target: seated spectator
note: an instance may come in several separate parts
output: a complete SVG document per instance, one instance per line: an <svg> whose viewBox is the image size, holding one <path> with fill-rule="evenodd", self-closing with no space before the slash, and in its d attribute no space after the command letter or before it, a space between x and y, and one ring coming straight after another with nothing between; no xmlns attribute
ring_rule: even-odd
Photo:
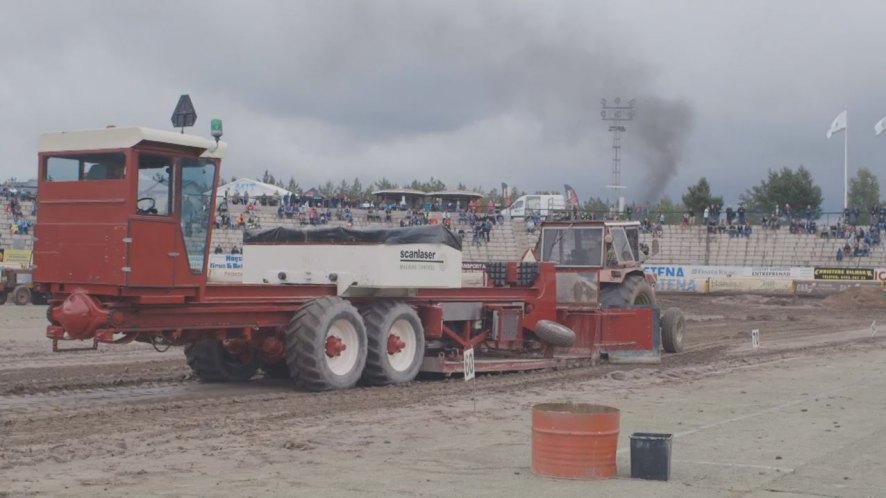
<svg viewBox="0 0 886 498"><path fill-rule="evenodd" d="M283 205L281 204L280 204L277 209L277 218L280 219L284 218L285 213L285 209Z"/></svg>
<svg viewBox="0 0 886 498"><path fill-rule="evenodd" d="M836 254L836 261L839 262L843 261L844 257L844 253L843 249L839 248L838 247Z"/></svg>
<svg viewBox="0 0 886 498"><path fill-rule="evenodd" d="M214 254L223 254L223 249L221 245L220 244L216 246L214 250Z"/></svg>
<svg viewBox="0 0 886 498"><path fill-rule="evenodd" d="M240 228L245 228L246 226L246 218L244 214L245 213L240 213L240 214L237 218L237 226Z"/></svg>
<svg viewBox="0 0 886 498"><path fill-rule="evenodd" d="M239 192L235 191L232 197L232 204L236 205L241 203L241 196Z"/></svg>
<svg viewBox="0 0 886 498"><path fill-rule="evenodd" d="M260 226L256 218L251 215L248 217L247 224L247 228L250 229L260 228Z"/></svg>
<svg viewBox="0 0 886 498"><path fill-rule="evenodd" d="M242 253L235 243L231 250L231 254L234 255L238 255Z"/></svg>

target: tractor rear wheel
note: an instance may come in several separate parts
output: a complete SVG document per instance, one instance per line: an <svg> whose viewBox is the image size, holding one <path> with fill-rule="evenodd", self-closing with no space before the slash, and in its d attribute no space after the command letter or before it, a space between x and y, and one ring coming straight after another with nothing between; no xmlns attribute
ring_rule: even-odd
<svg viewBox="0 0 886 498"><path fill-rule="evenodd" d="M16 287L13 291L13 299L16 305L28 305L31 301L31 290L25 286L21 285Z"/></svg>
<svg viewBox="0 0 886 498"><path fill-rule="evenodd" d="M420 371L425 351L425 341L423 328L420 318L413 308L405 303L394 301L380 301L360 311L365 323L368 343L366 364L362 377L363 381L371 385L401 384L412 381Z"/></svg>
<svg viewBox="0 0 886 498"><path fill-rule="evenodd" d="M333 297L324 297L306 303L295 314L286 329L286 362L293 377L301 387L311 391L320 391L349 388L354 386L360 378L366 363L367 349L366 330L362 318L354 306L344 299Z"/></svg>
<svg viewBox="0 0 886 498"><path fill-rule="evenodd" d="M654 306L656 302L654 291L651 286L644 277L637 275L630 275L620 284L603 284L601 289L600 298L601 305L605 308L620 308L632 306Z"/></svg>
<svg viewBox="0 0 886 498"><path fill-rule="evenodd" d="M683 340L685 325L685 321L684 316L681 310L677 308L669 308L662 314L661 321L661 331L662 343L664 350L668 353L680 353L683 349Z"/></svg>
<svg viewBox="0 0 886 498"><path fill-rule="evenodd" d="M220 340L205 340L187 345L184 350L188 364L197 377L204 382L245 382L254 376L258 369L258 365L254 355L247 352L242 358L238 358L228 352Z"/></svg>

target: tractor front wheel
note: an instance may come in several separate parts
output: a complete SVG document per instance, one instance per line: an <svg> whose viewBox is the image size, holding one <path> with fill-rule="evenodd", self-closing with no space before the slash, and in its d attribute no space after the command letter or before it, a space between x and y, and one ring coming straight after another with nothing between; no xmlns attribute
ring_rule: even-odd
<svg viewBox="0 0 886 498"><path fill-rule="evenodd" d="M680 353L683 349L683 341L685 325L685 319L681 310L677 308L669 308L662 314L661 321L661 331L662 343L664 350L668 353Z"/></svg>
<svg viewBox="0 0 886 498"><path fill-rule="evenodd" d="M0 305L2 305L6 303L8 299L8 292L0 292Z"/></svg>
<svg viewBox="0 0 886 498"><path fill-rule="evenodd" d="M254 376L259 368L254 355L247 351L238 357L231 354L224 346L221 340L205 340L189 344L184 349L188 365L199 379L204 382L245 382Z"/></svg>
<svg viewBox="0 0 886 498"><path fill-rule="evenodd" d="M363 320L356 308L347 301L337 297L324 297L305 303L295 314L286 330L286 361L293 378L302 387L310 391L321 391L350 388L357 384L366 363L367 351L367 337Z"/></svg>

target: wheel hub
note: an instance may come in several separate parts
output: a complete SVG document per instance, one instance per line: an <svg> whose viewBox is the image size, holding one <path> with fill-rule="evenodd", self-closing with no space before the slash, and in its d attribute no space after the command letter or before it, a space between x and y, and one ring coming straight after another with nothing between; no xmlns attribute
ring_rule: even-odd
<svg viewBox="0 0 886 498"><path fill-rule="evenodd" d="M346 350L347 348L346 344L342 340L342 339L336 336L329 336L326 341L325 349L326 355L330 358L334 358L340 356L342 352Z"/></svg>
<svg viewBox="0 0 886 498"><path fill-rule="evenodd" d="M393 355L398 353L402 351L406 344L401 338L400 336L394 334L390 334L388 338L387 345L387 351L389 355Z"/></svg>

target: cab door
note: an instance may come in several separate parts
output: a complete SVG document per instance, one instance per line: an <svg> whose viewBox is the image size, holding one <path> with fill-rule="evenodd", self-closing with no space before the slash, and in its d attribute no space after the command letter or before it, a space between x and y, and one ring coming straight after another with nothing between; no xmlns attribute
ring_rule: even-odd
<svg viewBox="0 0 886 498"><path fill-rule="evenodd" d="M215 213L215 194L218 165L215 160L202 158L180 158L180 171L179 192L177 203L180 215L177 231L177 244L180 254L174 279L177 286L198 286L206 282L208 250Z"/></svg>
<svg viewBox="0 0 886 498"><path fill-rule="evenodd" d="M174 199L175 187L175 171L173 158L162 153L140 152L137 157L137 202L134 213L129 217L128 286L169 287L174 286L177 261L183 255L179 243L179 224L176 216Z"/></svg>

